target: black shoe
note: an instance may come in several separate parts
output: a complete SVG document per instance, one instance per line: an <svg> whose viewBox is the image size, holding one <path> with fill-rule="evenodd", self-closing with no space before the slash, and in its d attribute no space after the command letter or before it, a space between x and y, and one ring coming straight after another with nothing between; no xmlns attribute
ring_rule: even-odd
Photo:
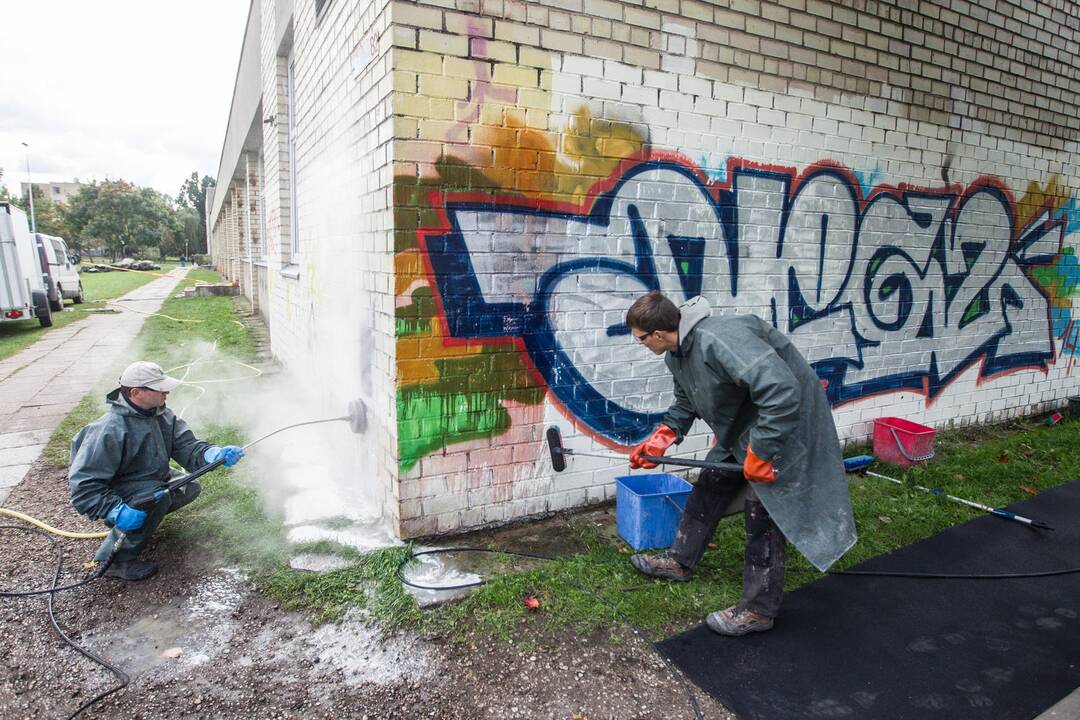
<svg viewBox="0 0 1080 720"><path fill-rule="evenodd" d="M158 565L152 562L135 559L124 562L113 562L105 572L105 576L119 578L128 581L139 581L144 580L154 575L158 570Z"/></svg>
<svg viewBox="0 0 1080 720"><path fill-rule="evenodd" d="M630 561L633 567L644 574L655 577L659 577L681 582L692 580L692 570L682 565L672 558L666 552L652 556L638 553L630 557Z"/></svg>

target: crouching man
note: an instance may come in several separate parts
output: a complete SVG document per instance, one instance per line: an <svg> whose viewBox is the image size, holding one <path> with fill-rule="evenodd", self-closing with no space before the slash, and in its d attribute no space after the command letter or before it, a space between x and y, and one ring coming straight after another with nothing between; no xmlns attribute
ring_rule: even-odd
<svg viewBox="0 0 1080 720"><path fill-rule="evenodd" d="M674 401L654 433L630 453L631 468L657 467L641 456L658 457L683 438L697 418L706 422L717 438L708 461L741 463L743 474L703 469L689 497L672 548L660 555L635 555L630 559L635 568L648 575L682 581L689 580L727 508L745 492L744 516L746 531L742 597L737 605L709 614L707 626L717 633L734 636L771 629L782 602L786 561L786 541L790 541L817 568L824 571L854 544L856 536L839 443L829 404L818 376L786 336L754 315L711 317L708 304L700 295L679 307L656 291L634 301L625 319L637 340L655 354L663 356L674 380Z"/></svg>
<svg viewBox="0 0 1080 720"><path fill-rule="evenodd" d="M201 489L198 480L169 492L148 512L127 505L134 497L164 489L170 478L170 457L191 473L224 456L226 468L234 465L245 453L237 446L216 447L196 438L185 422L165 406L168 395L181 381L168 376L156 363L140 361L128 366L120 376L120 386L107 394L108 412L84 428L72 439L69 484L71 502L76 511L94 520L101 519L113 528L95 555L95 561L102 562L109 557L121 531L126 537L105 575L132 581L145 580L157 571L158 565L138 558L164 515L194 501Z"/></svg>

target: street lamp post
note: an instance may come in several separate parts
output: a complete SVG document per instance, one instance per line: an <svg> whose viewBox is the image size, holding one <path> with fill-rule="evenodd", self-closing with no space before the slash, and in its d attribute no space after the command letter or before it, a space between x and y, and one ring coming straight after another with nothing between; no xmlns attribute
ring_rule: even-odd
<svg viewBox="0 0 1080 720"><path fill-rule="evenodd" d="M21 143L26 149L26 155L27 177L29 205L31 225L31 232L36 234L36 225L33 201L33 189L30 171L29 146L25 141Z"/></svg>

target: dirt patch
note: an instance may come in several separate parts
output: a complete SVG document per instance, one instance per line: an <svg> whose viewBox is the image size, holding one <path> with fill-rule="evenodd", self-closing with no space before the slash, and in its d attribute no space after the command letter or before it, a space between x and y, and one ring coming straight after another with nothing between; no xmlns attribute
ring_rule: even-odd
<svg viewBox="0 0 1080 720"><path fill-rule="evenodd" d="M613 634L578 635L525 629L509 642L473 634L460 643L402 633L386 637L356 619L316 628L298 614L287 612L256 592L240 569L220 566L196 548L152 544L145 556L162 564L160 574L140 584L108 579L57 595L57 618L73 639L106 656L131 676L131 685L94 706L84 718L212 717L353 718L576 718L580 720L695 717L685 691L650 645L624 627ZM0 600L0 717L63 717L91 697L116 684L113 676L73 651L57 637L47 618L45 597ZM65 472L39 461L5 504L65 530L92 532L102 527L75 514L68 504ZM4 530L0 572L7 590L46 587L51 581L56 555L50 542L38 534ZM62 582L70 582L86 572L80 564L91 557L98 541L61 539L66 568ZM733 718L728 711L694 689L705 718Z"/></svg>

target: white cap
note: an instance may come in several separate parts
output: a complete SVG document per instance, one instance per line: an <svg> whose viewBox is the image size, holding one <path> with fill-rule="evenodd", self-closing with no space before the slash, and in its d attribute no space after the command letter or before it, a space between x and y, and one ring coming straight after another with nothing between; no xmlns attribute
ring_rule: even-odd
<svg viewBox="0 0 1080 720"><path fill-rule="evenodd" d="M131 364L124 370L119 379L120 385L126 387L132 387L147 388L161 392L171 392L181 381L167 375L158 364L146 361L138 361Z"/></svg>

